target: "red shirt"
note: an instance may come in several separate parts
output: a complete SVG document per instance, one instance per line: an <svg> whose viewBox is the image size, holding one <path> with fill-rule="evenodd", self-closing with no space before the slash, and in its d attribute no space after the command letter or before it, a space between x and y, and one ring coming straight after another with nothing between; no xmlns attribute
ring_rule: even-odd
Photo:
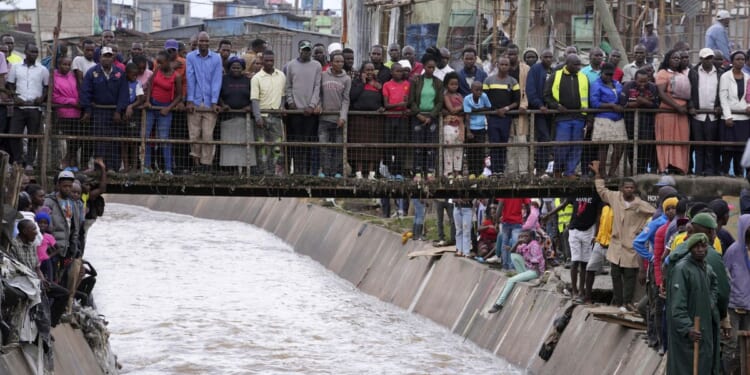
<svg viewBox="0 0 750 375"><path fill-rule="evenodd" d="M530 198L502 198L497 200L498 202L502 202L503 206L501 214L501 223L508 224L523 224L523 220L522 209L524 205L530 204Z"/></svg>
<svg viewBox="0 0 750 375"><path fill-rule="evenodd" d="M482 240L492 241L496 241L498 233L491 219L484 219L481 226L487 226L489 227L479 232L479 233Z"/></svg>
<svg viewBox="0 0 750 375"><path fill-rule="evenodd" d="M654 265L654 276L656 284L660 287L663 283L662 276L662 259L665 249L665 237L670 223L669 221L657 229L654 239L654 257L653 261Z"/></svg>
<svg viewBox="0 0 750 375"><path fill-rule="evenodd" d="M393 80L390 80L383 85L382 92L386 104L391 105L404 102L408 102L408 99L410 87L410 82L406 80L402 80L400 83ZM407 110L406 106L389 109L388 111L398 112L402 112ZM391 117L400 117L398 116L388 116Z"/></svg>
<svg viewBox="0 0 750 375"><path fill-rule="evenodd" d="M414 65L411 70L409 75L409 79L422 75L424 69L423 68L423 64L417 61L415 61Z"/></svg>
<svg viewBox="0 0 750 375"><path fill-rule="evenodd" d="M613 75L613 80L617 81L622 83L622 79L624 75L624 73L621 68L617 67L615 67L615 71Z"/></svg>

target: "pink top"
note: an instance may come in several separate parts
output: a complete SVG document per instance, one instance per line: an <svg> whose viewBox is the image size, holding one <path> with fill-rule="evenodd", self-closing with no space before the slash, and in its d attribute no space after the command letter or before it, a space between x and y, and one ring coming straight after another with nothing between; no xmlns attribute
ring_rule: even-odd
<svg viewBox="0 0 750 375"><path fill-rule="evenodd" d="M527 216L526 220L522 226L522 230L532 230L539 229L540 227L538 219L540 214L540 212L538 208L532 205L529 205L530 211Z"/></svg>
<svg viewBox="0 0 750 375"><path fill-rule="evenodd" d="M536 240L532 240L529 244L519 244L516 249L516 252L524 258L525 264L527 270L533 270L537 272L537 276L540 277L545 271L545 261L543 252L540 245Z"/></svg>
<svg viewBox="0 0 750 375"><path fill-rule="evenodd" d="M40 262L47 260L50 258L47 251L49 247L54 247L56 244L55 238L50 234L44 232L42 242L37 248L37 255Z"/></svg>
<svg viewBox="0 0 750 375"><path fill-rule="evenodd" d="M79 96L76 76L71 72L65 75L60 74L59 70L55 70L54 75L54 86L52 98L53 104L78 105ZM80 111L78 108L68 107L57 108L57 115L62 118L74 118L76 119L80 117Z"/></svg>
<svg viewBox="0 0 750 375"><path fill-rule="evenodd" d="M150 79L153 74L153 71L149 69L145 69L144 73L141 75L137 77L137 79L141 84L142 87L144 91L148 90L149 79Z"/></svg>

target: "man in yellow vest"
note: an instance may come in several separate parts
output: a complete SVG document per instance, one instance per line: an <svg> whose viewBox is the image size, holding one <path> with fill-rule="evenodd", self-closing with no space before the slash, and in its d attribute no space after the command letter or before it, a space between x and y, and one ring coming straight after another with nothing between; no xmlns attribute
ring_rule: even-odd
<svg viewBox="0 0 750 375"><path fill-rule="evenodd" d="M583 141L585 132L585 113L569 111L588 108L589 83L586 75L580 72L581 62L578 56L574 54L567 55L565 66L561 69L556 71L545 83L544 94L544 100L548 108L559 111L555 119L556 133L555 142ZM555 146L555 175L559 176L562 171L566 177L575 179L575 170L582 157L582 145L574 145L570 146Z"/></svg>

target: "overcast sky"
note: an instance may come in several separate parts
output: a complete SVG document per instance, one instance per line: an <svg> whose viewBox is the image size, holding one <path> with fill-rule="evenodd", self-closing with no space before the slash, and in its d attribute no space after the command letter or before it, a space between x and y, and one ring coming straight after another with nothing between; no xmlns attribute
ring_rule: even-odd
<svg viewBox="0 0 750 375"><path fill-rule="evenodd" d="M212 14L212 0L195 0L191 2L191 17L210 18ZM36 0L15 0L12 5L7 4L4 2L0 3L0 9L12 9L15 7L22 9L31 9L35 8ZM324 8L335 10L339 11L342 8L341 4L341 0L323 0ZM113 4L119 4L132 5L134 0L113 0ZM293 3L293 0L286 0L288 1Z"/></svg>

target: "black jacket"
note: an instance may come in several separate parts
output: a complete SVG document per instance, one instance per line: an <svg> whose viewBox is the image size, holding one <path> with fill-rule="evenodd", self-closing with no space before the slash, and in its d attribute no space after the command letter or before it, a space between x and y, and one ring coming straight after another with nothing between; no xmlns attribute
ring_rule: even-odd
<svg viewBox="0 0 750 375"><path fill-rule="evenodd" d="M688 76L691 86L691 99L688 104L688 108L692 108L699 109L699 77L698 70L701 64L699 63L689 69ZM723 69L717 69L717 89L715 95L715 107L720 107L719 90L719 84L720 78L724 71Z"/></svg>

